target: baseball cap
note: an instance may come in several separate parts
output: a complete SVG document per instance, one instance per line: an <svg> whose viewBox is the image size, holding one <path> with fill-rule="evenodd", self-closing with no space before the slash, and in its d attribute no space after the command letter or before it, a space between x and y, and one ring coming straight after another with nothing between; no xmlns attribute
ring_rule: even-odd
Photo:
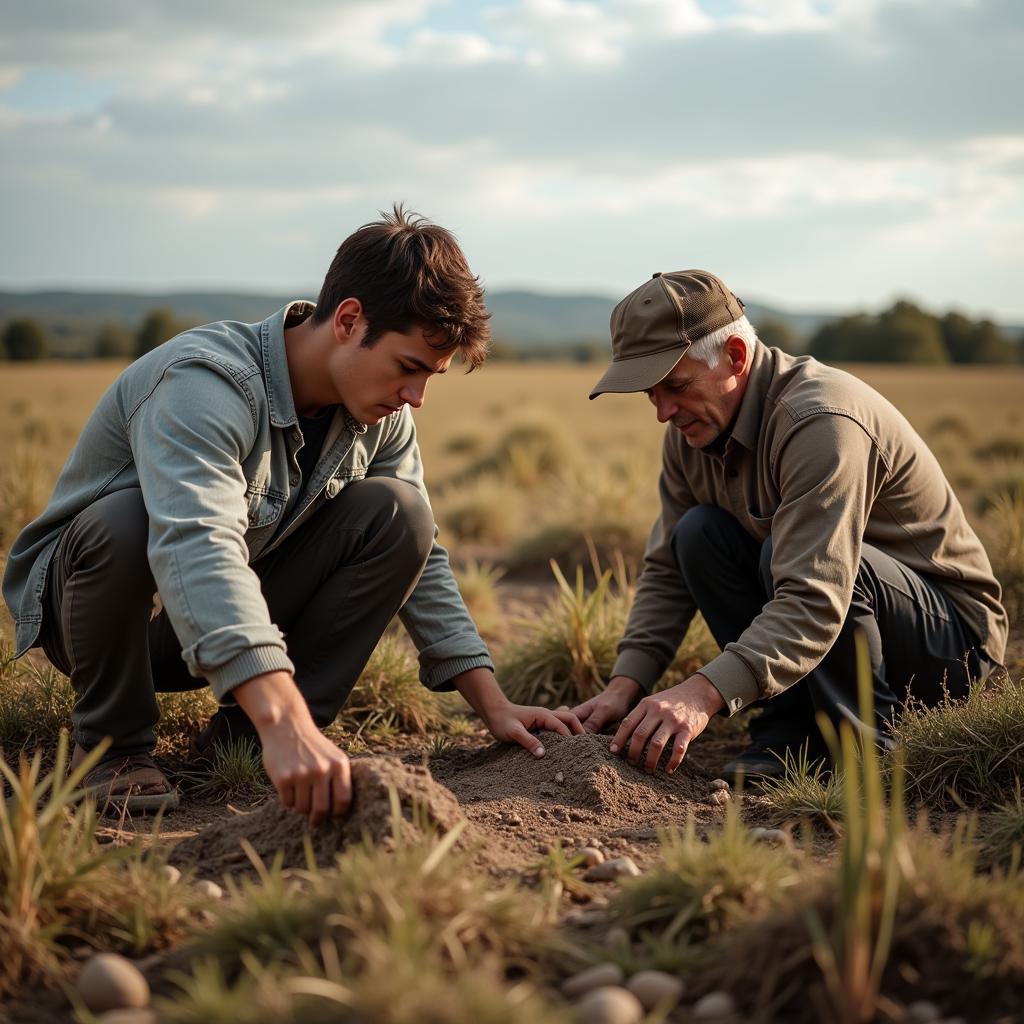
<svg viewBox="0 0 1024 1024"><path fill-rule="evenodd" d="M612 362L589 395L591 400L604 393L627 393L647 390L664 378L693 343L742 317L744 305L714 274L701 270L686 270L667 273L658 272L618 303L611 314L610 323L613 357Z"/></svg>

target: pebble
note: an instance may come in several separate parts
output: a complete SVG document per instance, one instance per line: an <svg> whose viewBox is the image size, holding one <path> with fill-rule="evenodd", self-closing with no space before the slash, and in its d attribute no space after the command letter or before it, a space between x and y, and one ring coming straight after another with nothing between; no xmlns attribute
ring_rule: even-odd
<svg viewBox="0 0 1024 1024"><path fill-rule="evenodd" d="M634 877L639 876L641 872L633 860L629 857L612 858L588 868L584 875L584 881L609 881L624 876Z"/></svg>
<svg viewBox="0 0 1024 1024"><path fill-rule="evenodd" d="M575 1018L583 1024L639 1024L644 1015L642 1006L636 997L625 989L618 987L602 987L589 992L575 1007Z"/></svg>
<svg viewBox="0 0 1024 1024"><path fill-rule="evenodd" d="M598 839L597 837L588 837L585 842L585 845L593 847L601 847L602 843Z"/></svg>
<svg viewBox="0 0 1024 1024"><path fill-rule="evenodd" d="M583 846L576 850L572 857L577 858L582 858L584 866L590 867L602 864L605 859L604 855L600 850L595 847L589 846Z"/></svg>
<svg viewBox="0 0 1024 1024"><path fill-rule="evenodd" d="M220 900L223 896L223 890L218 884L212 881L203 879L195 882L195 889L211 900Z"/></svg>
<svg viewBox="0 0 1024 1024"><path fill-rule="evenodd" d="M522 826L523 822L521 817L517 814L510 812L504 812L501 817L501 821L505 824L514 827Z"/></svg>
<svg viewBox="0 0 1024 1024"><path fill-rule="evenodd" d="M558 792L555 786L546 783L539 785L539 792L541 796L549 796L547 797L555 796Z"/></svg>
<svg viewBox="0 0 1024 1024"><path fill-rule="evenodd" d="M605 946L612 949L626 947L629 945L630 940L628 931L623 926L617 925L608 929L605 934L604 941Z"/></svg>
<svg viewBox="0 0 1024 1024"><path fill-rule="evenodd" d="M645 1010L650 1011L662 1003L667 1007L674 1006L682 996L684 987L681 979L665 972L653 970L645 970L634 974L629 980L626 987L640 1002Z"/></svg>
<svg viewBox="0 0 1024 1024"><path fill-rule="evenodd" d="M96 1018L97 1024L157 1024L157 1016L151 1009L118 1009L109 1011L100 1015Z"/></svg>
<svg viewBox="0 0 1024 1024"><path fill-rule="evenodd" d="M942 1011L937 1005L929 1001L924 1000L920 1000L908 1005L908 1011L909 1019L917 1024L930 1024L939 1020L942 1016Z"/></svg>
<svg viewBox="0 0 1024 1024"><path fill-rule="evenodd" d="M727 792L730 788L730 783L724 779L718 778L711 781L709 785L710 790L715 791L722 790Z"/></svg>
<svg viewBox="0 0 1024 1024"><path fill-rule="evenodd" d="M735 1012L735 1002L730 994L720 991L715 991L703 996L692 1008L691 1014L695 1019L709 1020L729 1016Z"/></svg>
<svg viewBox="0 0 1024 1024"><path fill-rule="evenodd" d="M780 829L766 829L758 838L758 840L772 846L787 846L791 845L790 836L784 831Z"/></svg>
<svg viewBox="0 0 1024 1024"><path fill-rule="evenodd" d="M758 826L750 829L749 834L751 839L756 842L764 839L765 834L769 831L767 828Z"/></svg>
<svg viewBox="0 0 1024 1024"><path fill-rule="evenodd" d="M708 797L708 803L715 805L723 805L729 802L731 798L728 790L716 789L711 791Z"/></svg>
<svg viewBox="0 0 1024 1024"><path fill-rule="evenodd" d="M118 1009L141 1009L148 1005L150 997L149 986L145 978L135 965L123 957L110 953L102 953L94 956L84 964L79 974L77 984L78 990L87 1008L95 1013Z"/></svg>
<svg viewBox="0 0 1024 1024"><path fill-rule="evenodd" d="M564 773L560 772L555 773L554 781L559 784L564 783Z"/></svg>
<svg viewBox="0 0 1024 1024"><path fill-rule="evenodd" d="M167 864L163 866L162 872L168 883L172 885L177 884L181 877L181 873L179 869L172 865Z"/></svg>
<svg viewBox="0 0 1024 1024"><path fill-rule="evenodd" d="M608 986L620 985L624 979L624 973L621 967L613 963L602 963L586 969L568 978L561 986L563 994L570 999L581 996L592 990Z"/></svg>

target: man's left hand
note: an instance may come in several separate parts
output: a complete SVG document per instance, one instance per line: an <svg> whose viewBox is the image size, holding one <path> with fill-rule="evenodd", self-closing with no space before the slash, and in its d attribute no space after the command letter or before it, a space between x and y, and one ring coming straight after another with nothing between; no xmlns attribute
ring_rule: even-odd
<svg viewBox="0 0 1024 1024"><path fill-rule="evenodd" d="M672 774L685 757L689 744L704 731L711 717L724 706L724 700L718 690L703 675L695 674L676 686L643 698L631 712L624 717L614 737L610 748L613 753L624 751L631 762L652 773L669 743L674 744L664 770ZM641 758L646 745L646 757Z"/></svg>

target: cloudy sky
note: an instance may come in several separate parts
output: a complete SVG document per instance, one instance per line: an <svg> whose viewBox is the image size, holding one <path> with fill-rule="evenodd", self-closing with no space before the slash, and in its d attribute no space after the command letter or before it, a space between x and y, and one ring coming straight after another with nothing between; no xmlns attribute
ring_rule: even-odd
<svg viewBox="0 0 1024 1024"><path fill-rule="evenodd" d="M340 238L397 198L455 231L487 285L623 294L655 271L700 266L717 271L742 295L797 309L876 307L896 295L1024 321L1024 4L1019 0L466 0L164 0L0 0L0 287L74 286L167 289L186 286L303 292L314 290Z"/></svg>

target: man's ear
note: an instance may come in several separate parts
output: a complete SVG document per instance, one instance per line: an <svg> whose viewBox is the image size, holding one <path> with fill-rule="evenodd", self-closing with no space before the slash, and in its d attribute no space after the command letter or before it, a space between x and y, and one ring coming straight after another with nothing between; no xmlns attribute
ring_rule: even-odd
<svg viewBox="0 0 1024 1024"><path fill-rule="evenodd" d="M749 359L748 345L744 339L737 335L732 335L726 341L725 350L733 376L740 376L748 365Z"/></svg>
<svg viewBox="0 0 1024 1024"><path fill-rule="evenodd" d="M351 297L342 301L336 308L333 319L333 327L335 338L338 342L344 343L352 339L357 330L358 324L363 312L361 302L357 298Z"/></svg>

